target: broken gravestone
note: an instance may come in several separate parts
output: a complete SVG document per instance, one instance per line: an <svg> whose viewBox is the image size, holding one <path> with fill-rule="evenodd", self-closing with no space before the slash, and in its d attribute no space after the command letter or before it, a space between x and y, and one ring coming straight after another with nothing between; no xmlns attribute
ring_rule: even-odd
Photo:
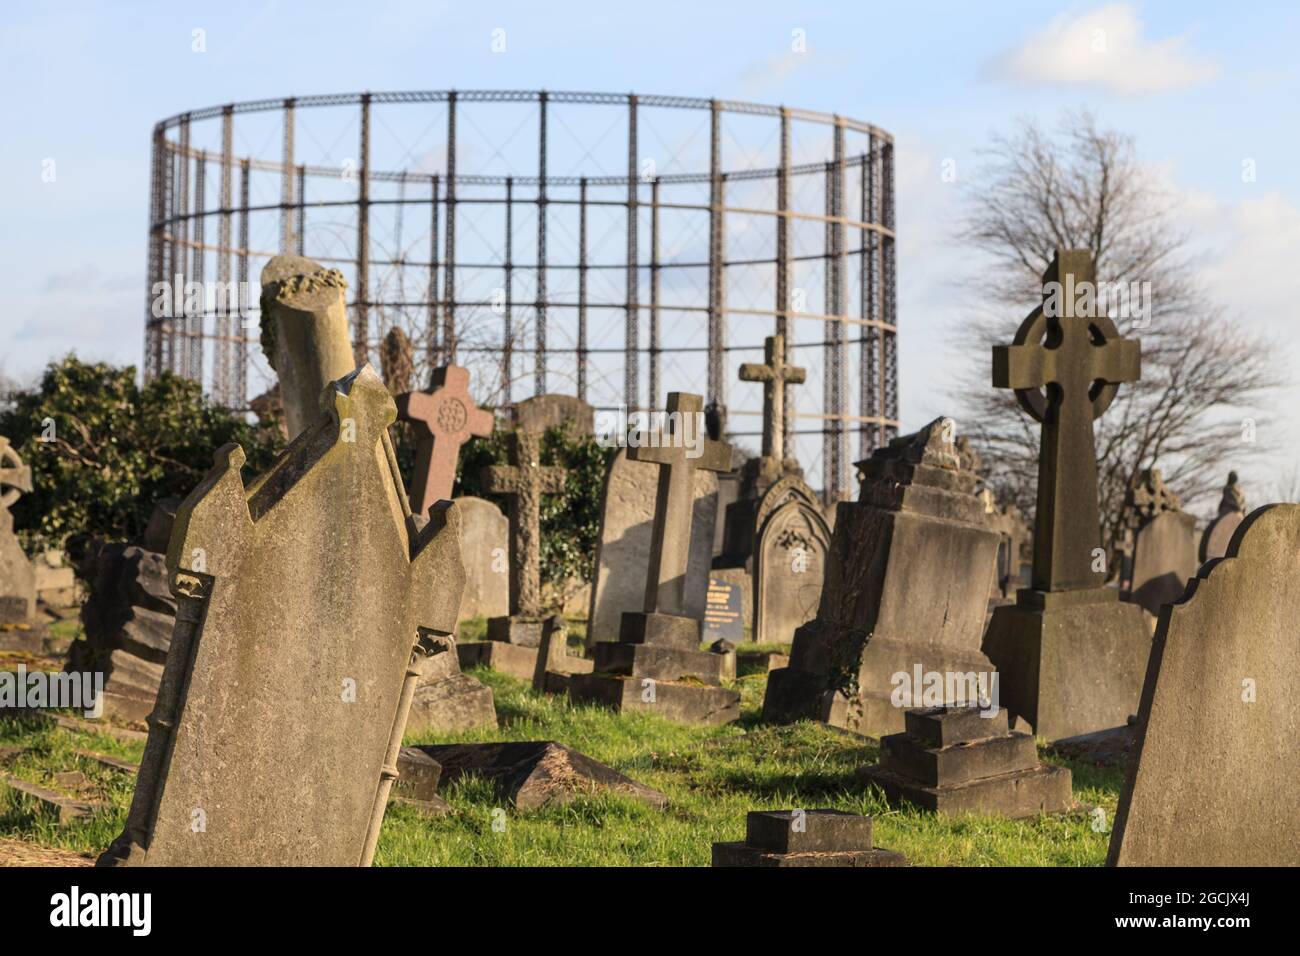
<svg viewBox="0 0 1300 956"><path fill-rule="evenodd" d="M1111 318L1095 314L1093 261L1087 250L1059 250L1043 276L1044 301L1023 320L1012 345L994 347L993 382L996 387L1013 389L1020 406L1042 425L1031 587L1018 590L1016 603L995 608L982 648L998 670L1001 701L1013 718L1024 718L1038 735L1053 740L1121 725L1136 706L1151 642L1140 607L1119 601L1119 589L1106 586L1106 551L1102 548L1093 421L1107 410L1122 383L1137 381L1140 375L1140 343L1120 336Z"/></svg>
<svg viewBox="0 0 1300 956"><path fill-rule="evenodd" d="M1108 858L1109 865L1156 866L1295 866L1300 864L1300 746L1300 713L1294 704L1300 694L1300 642L1296 627L1300 608L1300 505L1268 505L1252 513L1237 529L1223 559L1202 567L1182 601L1162 608L1137 712L1134 746L1113 827Z"/></svg>
<svg viewBox="0 0 1300 956"><path fill-rule="evenodd" d="M395 405L377 374L367 365L337 382L324 394L322 414L263 475L246 487L240 475L245 453L233 443L216 451L214 467L182 504L167 559L178 604L178 618L126 827L100 862L157 865L369 865L387 802L424 645L453 631L464 575L460 560L458 511L450 502L419 532L409 509L387 429L396 417Z"/></svg>
<svg viewBox="0 0 1300 956"><path fill-rule="evenodd" d="M991 689L993 667L980 648L999 538L986 524L983 504L974 493L977 477L957 453L952 419L939 418L915 434L898 437L858 466L862 481L859 502L840 502L817 617L796 631L788 666L771 671L763 707L763 720L773 722L817 719L873 737L904 730L905 708L977 702L980 688ZM930 685L938 674L938 699L918 698Z"/></svg>
<svg viewBox="0 0 1300 956"><path fill-rule="evenodd" d="M873 846L873 818L831 809L796 810L756 811L747 814L745 842L714 842L712 860L713 867L862 867L907 866L906 858L901 854Z"/></svg>
<svg viewBox="0 0 1300 956"><path fill-rule="evenodd" d="M1237 528L1242 522L1246 513L1246 501L1242 490L1239 485L1237 472L1231 471L1223 491L1216 518L1205 529L1199 547L1198 559L1202 563L1224 556Z"/></svg>

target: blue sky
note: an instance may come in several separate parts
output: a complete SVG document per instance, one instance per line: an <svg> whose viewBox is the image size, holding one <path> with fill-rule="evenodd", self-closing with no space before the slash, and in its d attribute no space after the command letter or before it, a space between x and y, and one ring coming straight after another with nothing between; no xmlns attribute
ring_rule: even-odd
<svg viewBox="0 0 1300 956"><path fill-rule="evenodd" d="M4 85L5 148L0 151L0 263L8 300L0 329L0 370L29 378L49 359L74 347L84 357L140 362L149 136L153 122L184 110L239 100L355 90L538 88L676 94L782 103L868 120L894 133L897 147L902 413L906 427L918 426L944 410L943 383L962 358L947 351L947 331L960 312L964 255L951 238L980 143L1022 113L1052 120L1066 107L1091 106L1106 125L1136 134L1140 155L1183 198L1185 222L1204 254L1209 288L1243 320L1268 330L1294 369L1296 336L1291 295L1300 254L1300 177L1297 173L1300 5L1256 3L1246 7L1204 3L843 3L800 7L787 3L371 3L6 3L0 15L0 80ZM1283 418L1274 434L1260 437L1280 467L1295 465L1300 429ZM1107 58L1079 56L1080 42L1099 28L1107 34ZM956 160L957 184L941 181L941 162ZM793 30L806 32L807 53L791 53ZM506 30L507 51L492 53L492 31ZM42 182L42 163L53 158L58 172L54 183ZM1255 161L1256 181L1242 182L1242 160ZM192 52L193 30L203 29L207 52Z"/></svg>

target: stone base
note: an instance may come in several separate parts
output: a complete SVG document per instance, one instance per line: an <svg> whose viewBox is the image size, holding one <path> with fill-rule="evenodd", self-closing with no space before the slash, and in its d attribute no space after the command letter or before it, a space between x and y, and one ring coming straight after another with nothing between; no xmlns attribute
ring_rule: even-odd
<svg viewBox="0 0 1300 956"><path fill-rule="evenodd" d="M835 810L807 810L758 811L747 814L745 842L713 844L713 866L816 867L851 867L906 866L906 859L900 854L873 847L872 818Z"/></svg>
<svg viewBox="0 0 1300 956"><path fill-rule="evenodd" d="M712 867L901 867L909 865L904 854L882 849L860 851L836 851L781 854L759 849L740 842L713 844Z"/></svg>
<svg viewBox="0 0 1300 956"><path fill-rule="evenodd" d="M621 619L619 642L630 644L641 644L680 648L688 650L698 650L701 638L701 622L697 619L683 616L657 613L635 612L624 612Z"/></svg>
<svg viewBox="0 0 1300 956"><path fill-rule="evenodd" d="M535 648L540 645L544 619L518 616L490 617L487 622L487 640L495 642L500 642L524 647Z"/></svg>
<svg viewBox="0 0 1300 956"><path fill-rule="evenodd" d="M414 693L406 727L407 734L429 731L448 733L485 727L496 728L497 721L492 690L468 675L458 674L434 681L418 684Z"/></svg>
<svg viewBox="0 0 1300 956"><path fill-rule="evenodd" d="M476 666L483 666L522 681L531 683L536 670L538 649L495 641L458 643L457 652L461 669L466 669Z"/></svg>
<svg viewBox="0 0 1300 956"><path fill-rule="evenodd" d="M603 642L594 647L594 672L622 676L634 675L659 681L679 681L692 678L713 685L720 684L723 679L734 679L734 665L731 669L733 673L727 674L729 658L724 654L651 644L637 644L618 642Z"/></svg>
<svg viewBox="0 0 1300 956"><path fill-rule="evenodd" d="M1139 606L1120 602L1117 590L1105 588L1071 592L1020 591L1016 604L996 609L982 648L999 672L999 702L1014 716L1024 717L1038 736L1054 740L1124 725L1128 717L1137 711L1152 640Z"/></svg>
<svg viewBox="0 0 1300 956"><path fill-rule="evenodd" d="M32 654L39 654L43 652L45 632L43 628L36 628L24 624L16 626L12 624L6 626L0 626L0 651L14 651Z"/></svg>
<svg viewBox="0 0 1300 956"><path fill-rule="evenodd" d="M880 763L863 769L859 775L865 782L879 785L891 803L904 801L931 812L950 814L990 814L1014 818L1066 811L1072 804L1071 773L1064 768L1039 764L1033 737L1008 730L1006 709L986 713L977 708L934 708L906 711L906 732L881 738Z"/></svg>
<svg viewBox="0 0 1300 956"><path fill-rule="evenodd" d="M638 677L623 677L598 674L575 674L569 678L569 692L571 701L595 703L610 707L618 712L641 712L654 714L676 723L713 726L734 722L740 715L740 696L738 692L718 687L660 681ZM642 699L648 696L651 685L654 691L653 700Z"/></svg>

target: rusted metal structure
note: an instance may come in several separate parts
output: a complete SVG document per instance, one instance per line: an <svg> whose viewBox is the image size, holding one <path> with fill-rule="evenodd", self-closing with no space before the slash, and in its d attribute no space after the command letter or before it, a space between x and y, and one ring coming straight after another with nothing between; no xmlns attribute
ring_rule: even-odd
<svg viewBox="0 0 1300 956"><path fill-rule="evenodd" d="M417 345L417 376L452 358L472 369L477 399L495 405L551 390L576 394L599 408L659 409L668 390L702 391L723 414L731 437L760 434L760 392L735 378L738 364L761 357L765 335L783 333L790 362L809 368L809 381L786 407L788 440L831 500L849 494L849 463L896 435L898 424L893 137L868 123L799 109L684 97L565 92L434 91L342 94L235 103L164 119L153 131L145 353L146 377L169 371L201 381L218 401L239 409L274 380L257 348L257 275L269 255L295 251L342 270L348 279L356 355L372 358L388 329L399 324ZM192 308L160 311L158 290L188 287L200 290Z"/></svg>

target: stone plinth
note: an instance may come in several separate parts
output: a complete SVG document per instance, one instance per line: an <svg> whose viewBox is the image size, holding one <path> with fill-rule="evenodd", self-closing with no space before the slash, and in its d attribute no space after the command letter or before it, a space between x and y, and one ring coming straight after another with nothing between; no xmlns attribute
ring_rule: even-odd
<svg viewBox="0 0 1300 956"><path fill-rule="evenodd" d="M428 652L415 665L418 674L407 724L407 733L426 731L448 733L485 727L496 727L497 723L492 690L473 678L461 673L455 642L449 638L429 642Z"/></svg>
<svg viewBox="0 0 1300 956"><path fill-rule="evenodd" d="M901 853L873 847L872 818L830 809L807 810L758 811L747 814L745 842L722 842L713 844L712 866L717 867L861 867L906 866L907 860Z"/></svg>

